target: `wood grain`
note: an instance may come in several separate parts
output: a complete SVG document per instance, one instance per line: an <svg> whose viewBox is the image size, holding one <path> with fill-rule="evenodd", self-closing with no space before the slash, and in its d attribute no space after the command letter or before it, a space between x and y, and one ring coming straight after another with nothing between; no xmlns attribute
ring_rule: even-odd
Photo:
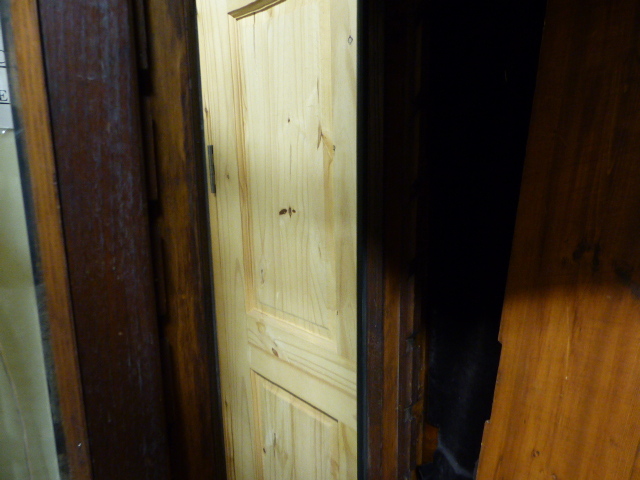
<svg viewBox="0 0 640 480"><path fill-rule="evenodd" d="M240 168L241 180L247 188L241 192L242 213L246 218L243 231L246 289L246 295L252 315L297 326L317 336L329 337L335 329L337 302L337 272L334 230L334 190L332 174L334 159L331 75L331 53L330 9L327 1L299 5L286 2L271 9L237 21L243 101L246 105L243 120L245 151ZM288 21L272 22L271 17L281 12ZM317 97L310 101L307 97L314 92Z"/></svg>
<svg viewBox="0 0 640 480"><path fill-rule="evenodd" d="M165 479L169 477L167 437L150 245L149 223L145 189L138 84L131 2L120 0L99 2L65 1L38 1L45 60L47 82L71 292L94 479Z"/></svg>
<svg viewBox="0 0 640 480"><path fill-rule="evenodd" d="M152 234L156 240L154 255L157 288L164 293L164 301L160 301L159 311L163 319L160 332L163 343L163 366L170 427L169 435L172 477L191 480L225 478L224 444L217 387L213 333L214 326L208 228L206 167L204 163L198 81L197 39L195 1L149 0L138 24L144 31L138 38L147 38L147 44L141 42L139 49L147 52L149 69L144 75L150 80L143 112L146 128L147 183L150 198L154 199L152 221Z"/></svg>
<svg viewBox="0 0 640 480"><path fill-rule="evenodd" d="M383 214L384 200L382 193L384 182L384 90L385 12L383 0L373 0L364 3L359 13L363 30L363 40L360 52L360 94L359 102L361 106L360 126L361 134L358 155L360 203L359 265L362 281L360 286L361 302L358 353L360 359L358 399L359 405L358 429L359 451L359 469L364 478L381 479L384 444L382 433L384 403L382 394L384 383L384 251L382 238L384 230Z"/></svg>
<svg viewBox="0 0 640 480"><path fill-rule="evenodd" d="M361 355L365 358L360 402L364 411L360 425L363 433L363 468L371 479L411 478L417 461L422 462L422 444L431 445L422 428L424 391L426 338L416 301L417 247L418 171L421 159L421 115L418 97L421 84L423 13L418 2L407 2L392 6L375 1L364 4L362 11L367 41L363 50L363 115L366 121L363 131L366 137L360 153L363 195L362 265L365 282Z"/></svg>
<svg viewBox="0 0 640 480"><path fill-rule="evenodd" d="M338 479L340 455L340 427L337 421L260 376L252 374L255 392L254 407L256 411L255 416L262 420L256 430L256 462L262 466L258 470L264 472L263 478L267 480L278 480L288 478Z"/></svg>
<svg viewBox="0 0 640 480"><path fill-rule="evenodd" d="M596 1L552 0L548 5L529 142L501 330L502 354L491 421L486 425L478 475L478 479L640 479L640 396L640 349L640 305L638 297L639 248L640 164L637 160L640 143L640 94L637 63L640 8L634 1Z"/></svg>
<svg viewBox="0 0 640 480"><path fill-rule="evenodd" d="M217 236L218 224L226 225L227 229L234 229L236 241L229 243L212 242L213 272L214 283L243 286L242 266L221 262L222 257L242 259L242 245L237 239L243 238L239 205L238 178L237 167L223 159L234 159L238 148L235 121L234 88L231 75L232 68L226 2L197 2L198 14L198 27L201 57L200 66L201 73L205 143L214 146L218 184L216 196L209 192L210 228L212 239ZM227 476L231 479L250 478L254 471L252 442L253 436L249 423L243 424L240 419L243 411L253 415L248 403L252 383L247 379L249 372L248 355L238 354L235 358L219 355L220 380L223 416L226 420L224 434ZM245 311L243 297L238 300L222 295L219 288L215 292L216 324L216 337L219 350L240 351L246 343L246 332L240 322L221 323L220 318L241 318ZM220 196L230 196L232 201L217 203ZM234 190L221 188L222 182L230 184ZM234 450L234 439L240 447ZM205 31L212 33L207 38ZM233 381L240 377L243 381Z"/></svg>
<svg viewBox="0 0 640 480"><path fill-rule="evenodd" d="M36 255L35 270L44 285L44 296L51 346L56 393L52 394L52 401L58 401L64 438L64 445L58 445L59 453L74 479L87 480L91 478L91 467L77 354L66 259L51 135L36 1L10 1L11 34L13 47L9 49L15 56L17 88L18 93L15 99L18 115L18 122L22 129L23 164L28 173L28 185L34 211L33 223L29 226L35 233Z"/></svg>
<svg viewBox="0 0 640 480"><path fill-rule="evenodd" d="M336 421L337 430L355 439L356 423L356 74L357 30L354 3L325 0L288 0L266 9L255 3L250 15L232 16L226 0L199 3L205 137L215 152L216 194L210 197L220 368L229 476L233 478L261 478L272 465L264 463L255 439L260 425L270 424L278 417L295 420L285 412L255 407L261 397L253 378L257 374ZM331 470L340 478L355 474L355 449L352 440L349 448L340 449ZM286 478L294 478L328 459L321 449L317 449L293 470L275 469ZM292 448L302 439L291 439Z"/></svg>
<svg viewBox="0 0 640 480"><path fill-rule="evenodd" d="M416 289L416 281L426 272L418 270L417 219L420 198L419 193L418 174L424 152L421 138L422 116L419 99L423 83L422 60L422 32L424 19L420 2L410 1L388 8L386 18L387 29L385 59L386 74L384 95L385 117L385 160L384 210L385 232L384 236L385 254L385 356L384 360L385 386L384 390L385 402L383 436L387 452L383 455L383 478L410 479L414 473L419 456L417 451L423 431L420 427L422 412L419 406L424 398L426 336L419 308L420 296ZM394 157L402 161L393 161Z"/></svg>

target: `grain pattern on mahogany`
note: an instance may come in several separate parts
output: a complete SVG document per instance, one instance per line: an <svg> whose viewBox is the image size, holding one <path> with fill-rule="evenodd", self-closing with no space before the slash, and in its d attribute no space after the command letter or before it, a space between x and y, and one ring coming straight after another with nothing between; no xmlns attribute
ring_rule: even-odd
<svg viewBox="0 0 640 480"><path fill-rule="evenodd" d="M637 38L640 33L640 5L633 1L603 1L551 0L548 6L529 141L500 337L503 346L492 417L485 429L478 479L640 479L640 396L640 301L639 296L640 246L640 161L640 93Z"/></svg>
<svg viewBox="0 0 640 480"><path fill-rule="evenodd" d="M163 359L170 427L171 464L174 477L195 480L203 478L225 478L224 451L218 401L213 340L213 309L211 303L211 283L206 200L207 194L206 173L203 153L198 85L198 69L195 3L188 1L149 0L146 4L146 37L148 42L150 90L147 111L154 141L147 147L146 156L153 177L147 183L157 182L157 206L154 233L161 246L156 252L156 267L165 296L166 309L160 335L166 345Z"/></svg>
<svg viewBox="0 0 640 480"><path fill-rule="evenodd" d="M55 165L52 143L39 29L37 6L35 1L13 0L10 4L12 42L9 55L15 55L18 93L15 100L20 123L25 157L22 162L29 176L27 183L34 211L31 228L35 233L36 257L36 277L43 283L47 322L49 328L54 375L57 392L53 397L58 399L64 439L64 450L60 444L58 453L65 456L72 478L80 480L90 480L91 468L77 354L63 234L60 214Z"/></svg>
<svg viewBox="0 0 640 480"><path fill-rule="evenodd" d="M169 477L166 427L150 245L139 112L138 84L131 1L109 0L99 2L63 1L38 1L45 60L48 92L74 317L94 480L161 479Z"/></svg>

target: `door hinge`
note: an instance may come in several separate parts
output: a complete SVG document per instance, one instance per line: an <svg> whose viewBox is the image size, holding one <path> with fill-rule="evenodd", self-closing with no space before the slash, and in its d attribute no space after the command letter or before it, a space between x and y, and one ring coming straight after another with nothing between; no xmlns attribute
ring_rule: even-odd
<svg viewBox="0 0 640 480"><path fill-rule="evenodd" d="M210 179L210 185L211 193L215 195L216 193L216 178L215 174L214 155L214 149L213 145L207 145L207 157Z"/></svg>
<svg viewBox="0 0 640 480"><path fill-rule="evenodd" d="M133 0L133 9L134 28L136 47L139 87L142 96L150 96L152 93L151 69L149 57L149 39L147 19L147 6L145 0Z"/></svg>

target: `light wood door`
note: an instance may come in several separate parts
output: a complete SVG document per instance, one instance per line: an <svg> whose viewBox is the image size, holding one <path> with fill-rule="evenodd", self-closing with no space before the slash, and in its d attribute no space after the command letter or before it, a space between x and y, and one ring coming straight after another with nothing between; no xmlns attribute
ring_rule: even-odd
<svg viewBox="0 0 640 480"><path fill-rule="evenodd" d="M356 75L357 43L356 0L285 0L280 2L231 0L198 0L198 17L206 143L213 147L216 188L209 194L219 360L228 472L231 479L356 479L356 456L356 312Z"/></svg>

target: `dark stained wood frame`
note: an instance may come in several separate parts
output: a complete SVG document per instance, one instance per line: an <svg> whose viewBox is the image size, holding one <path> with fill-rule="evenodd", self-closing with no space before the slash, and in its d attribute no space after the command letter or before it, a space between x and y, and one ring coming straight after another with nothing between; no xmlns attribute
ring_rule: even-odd
<svg viewBox="0 0 640 480"><path fill-rule="evenodd" d="M387 1L385 39L384 133L384 242L385 270L380 273L385 280L384 339L385 396L383 437L375 440L383 443L383 466L381 478L409 479L415 476L416 466L430 460L436 445L435 430L425 424L424 411L426 406L425 393L427 366L427 337L425 321L422 317L421 290L426 269L423 237L425 226L417 224L424 206L423 170L426 161L422 137L425 127L424 102L423 102L425 83L423 67L427 63L424 38L426 26L424 1L412 0L390 5ZM393 449L389 448L386 438L394 438Z"/></svg>
<svg viewBox="0 0 640 480"><path fill-rule="evenodd" d="M61 465L64 470L68 469L73 480L90 480L91 466L77 353L59 201L44 74L36 0L13 0L4 6L3 14L8 14L10 20L5 23L5 36L11 39L6 43L11 81L17 139L26 198L28 202L28 215L36 283L43 286L39 299L44 305L42 322L48 327L49 335L44 338L45 346L51 353L54 362L52 375L55 385L50 386L53 408L58 409L64 437L63 451L59 451L66 459L67 466Z"/></svg>
<svg viewBox="0 0 640 480"><path fill-rule="evenodd" d="M132 3L128 0L106 0L98 2L79 0L38 0L38 4L48 96L67 258L67 263L88 437L91 452L92 478L96 480L164 480L170 477L167 432L151 245L140 114L140 95ZM39 53L21 63L25 65L40 57Z"/></svg>
<svg viewBox="0 0 640 480"><path fill-rule="evenodd" d="M387 9L385 0L361 1L360 108L360 212L360 293L363 300L360 315L360 474L362 478L411 478L416 465L423 462L423 443L428 454L434 442L429 430L424 440L422 417L426 352L426 338L416 303L416 274L420 269L416 241L416 217L420 199L417 181L421 155L419 90L421 81L423 19L420 0L413 0ZM168 395L173 421L171 444L179 448L172 454L175 474L187 479L225 478L221 417L215 372L211 297L212 281L207 264L209 260L206 182L202 132L194 0L149 0L139 8L138 29L145 29L138 36L149 70L142 77L150 79L144 113L147 135L153 135L151 160L158 205L155 230L163 247L156 257L163 281L167 318L162 334L170 348L165 354L166 375L171 375Z"/></svg>
<svg viewBox="0 0 640 480"><path fill-rule="evenodd" d="M360 236L363 246L360 262L363 272L361 346L361 415L360 422L361 470L368 479L412 478L418 465L429 459L435 445L434 430L425 428L423 413L424 408L427 340L419 302L420 277L424 272L416 221L421 204L421 186L419 182L423 153L421 142L422 116L421 92L422 82L424 16L423 3L418 0L390 4L384 0L361 2L363 41L361 59L361 130L360 169L362 173L361 204L363 219Z"/></svg>
<svg viewBox="0 0 640 480"><path fill-rule="evenodd" d="M40 0L39 6L68 265L93 472L76 478L112 479L225 478L224 452L216 368L205 171L202 144L194 0L105 0L98 5L78 0ZM385 0L361 1L360 110L360 237L360 293L363 300L360 315L360 474L362 478L410 478L422 454L422 409L426 341L416 302L416 274L420 269L416 241L416 212L419 207L420 121L419 98L422 18L419 0L388 6Z"/></svg>
<svg viewBox="0 0 640 480"><path fill-rule="evenodd" d="M156 270L161 278L165 320L160 328L165 347L164 356L169 411L173 477L179 479L225 478L224 444L217 378L214 335L215 326L208 214L206 170L202 132L195 2L170 0L147 0L138 10L139 48L148 55L148 72L142 76L148 80L143 109L143 116L148 141L147 158L156 176L149 181L156 184L154 233L161 248L156 250Z"/></svg>

